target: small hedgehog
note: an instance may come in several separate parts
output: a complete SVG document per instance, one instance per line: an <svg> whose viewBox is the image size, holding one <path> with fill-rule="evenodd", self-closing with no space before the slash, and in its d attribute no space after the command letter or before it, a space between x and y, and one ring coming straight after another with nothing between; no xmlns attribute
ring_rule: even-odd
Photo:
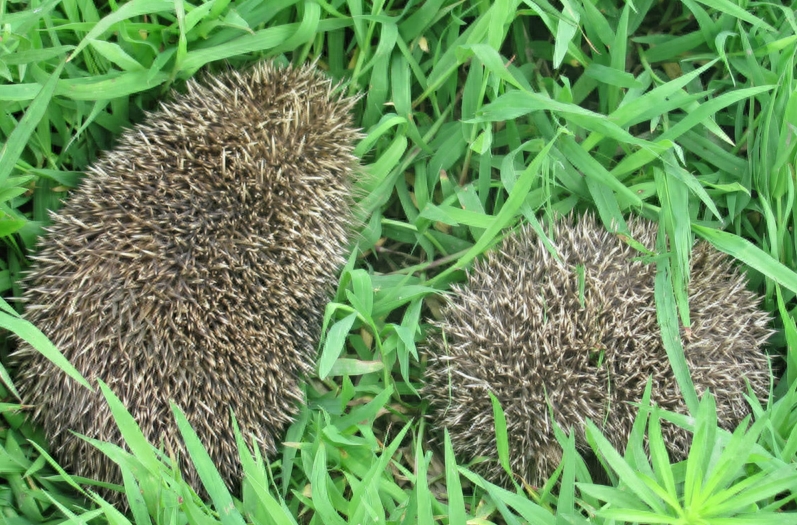
<svg viewBox="0 0 797 525"><path fill-rule="evenodd" d="M242 473L229 416L232 409L245 436L253 436L264 454L271 455L303 396L300 378L311 370L325 302L335 283L352 231L351 186L356 164L352 146L360 134L351 125L352 99L344 98L332 83L310 66L295 68L262 63L245 73L229 72L200 83L189 81L187 91L120 137L118 146L96 163L57 215L26 279L27 318L40 328L89 381L104 380L128 408L152 444L179 453L184 477L200 491L198 475L189 463L168 403L173 400L182 408L228 485L237 491ZM119 470L109 458L69 431L122 445L121 436L102 395L83 389L32 348L23 344L15 357L19 365L17 382L24 402L33 407L32 417L44 426L53 453L62 465L81 476L111 482L121 482Z"/></svg>
<svg viewBox="0 0 797 525"><path fill-rule="evenodd" d="M474 264L467 286L455 288L427 345L430 353L423 392L437 427L448 427L455 450L462 458L488 457L476 469L499 484L507 481L497 460L493 412L488 392L494 393L506 415L512 471L534 486L543 485L561 461L561 449L555 438L548 406L562 429L574 428L578 448L588 450L584 430L587 417L600 426L616 448L624 450L647 379L652 376L653 400L666 410L687 413L661 340L654 297L655 265L639 261L640 254L617 235L610 234L588 214L575 225L566 219L555 222L550 233L562 261L556 260L529 226L506 238L501 248ZM770 317L758 309L759 297L746 289L746 279L733 267L730 259L702 241L693 248L689 289L691 336L682 338L686 357L698 394L710 389L716 397L719 421L724 428L732 428L749 412L743 394L747 392L747 380L759 398L767 398L770 380L769 361L760 348L770 336ZM630 235L650 249L655 245L657 225L640 219L629 222ZM671 425L662 426L673 457L683 457L689 444L687 433Z"/></svg>

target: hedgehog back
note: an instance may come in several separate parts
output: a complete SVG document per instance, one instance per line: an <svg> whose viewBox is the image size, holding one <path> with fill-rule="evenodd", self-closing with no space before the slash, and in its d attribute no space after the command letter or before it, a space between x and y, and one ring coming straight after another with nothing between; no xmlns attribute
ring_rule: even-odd
<svg viewBox="0 0 797 525"><path fill-rule="evenodd" d="M300 377L311 369L325 299L332 288L346 248L351 227L350 183L355 161L351 151L357 134L350 124L351 101L336 94L330 82L310 68L281 68L265 63L245 73L232 72L187 85L189 90L122 136L117 147L96 163L53 221L26 282L27 317L46 334L88 380L102 379L116 392L152 443L181 454L184 474L196 489L200 483L189 465L168 404L173 399L186 414L229 486L235 487L241 471L228 414L233 410L244 434L254 436L263 453L272 454L283 427L290 422L302 395ZM118 483L118 469L106 456L68 431L120 444L121 437L102 396L80 387L32 348L23 344L16 357L21 364L18 382L24 402L33 406L33 417L43 424L56 458L78 475Z"/></svg>
<svg viewBox="0 0 797 525"><path fill-rule="evenodd" d="M655 266L617 235L610 234L588 214L576 223L564 219L556 221L548 232L554 241L560 258L554 257L529 226L506 238L501 247L474 264L466 286L455 288L427 345L430 353L424 389L436 427L448 427L455 450L464 458L487 457L476 469L498 482L507 481L497 460L493 412L488 392L494 393L506 415L512 470L531 484L541 486L561 462L561 447L555 437L551 415L563 430L573 429L578 448L588 450L584 431L587 418L602 427L605 436L621 451L625 448L648 378L652 379L652 401L669 411L687 412L661 340L654 297ZM760 299L746 288L746 280L725 256L702 241L693 248L690 271L689 298L692 334L682 337L686 357L698 394L710 389L716 397L720 424L731 429L749 412L744 397L747 379L761 400L767 397L769 382L769 360L760 348L770 335L768 314L758 309ZM638 219L629 221L630 235L651 250L655 245L656 224ZM688 433L664 423L665 438L674 457L683 457L688 446Z"/></svg>

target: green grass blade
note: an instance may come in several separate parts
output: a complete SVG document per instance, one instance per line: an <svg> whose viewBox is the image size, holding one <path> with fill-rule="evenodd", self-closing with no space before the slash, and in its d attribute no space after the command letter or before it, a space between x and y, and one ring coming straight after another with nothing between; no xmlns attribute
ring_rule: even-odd
<svg viewBox="0 0 797 525"><path fill-rule="evenodd" d="M592 421L587 421L587 426L586 431L589 437L597 445L597 450L606 460L609 465L617 474L627 488L632 492L654 512L663 515L667 515L661 502L654 492L650 490L626 461L614 448L611 444L601 433L597 426Z"/></svg>
<svg viewBox="0 0 797 525"><path fill-rule="evenodd" d="M415 492L415 500L417 504L417 515L418 523L433 523L433 514L431 493L429 489L427 475L429 458L431 457L431 452L424 453L422 446L422 439L417 439L416 444L414 458L415 459L416 479L414 488Z"/></svg>
<svg viewBox="0 0 797 525"><path fill-rule="evenodd" d="M492 392L488 392L492 404L494 421L494 429L496 437L496 443L499 462L509 476L513 476L510 464L508 439L507 424L504 412L498 400Z"/></svg>
<svg viewBox="0 0 797 525"><path fill-rule="evenodd" d="M0 151L0 186L4 185L15 166L37 126L48 110L57 85L66 63L60 62L36 96L17 125L11 133Z"/></svg>
<svg viewBox="0 0 797 525"><path fill-rule="evenodd" d="M357 313L352 313L334 324L328 332L318 364L318 375L320 379L326 378L329 374L338 358L343 350L347 336L354 322L357 318Z"/></svg>
<svg viewBox="0 0 797 525"><path fill-rule="evenodd" d="M797 294L797 273L774 259L767 253L745 239L731 233L693 224L691 229L719 250L735 258L766 276L770 279Z"/></svg>
<svg viewBox="0 0 797 525"><path fill-rule="evenodd" d="M313 463L310 481L312 486L312 501L316 511L322 523L330 525L346 525L346 523L340 516L330 500L327 485L329 477L327 470L326 447L323 442L319 444Z"/></svg>
<svg viewBox="0 0 797 525"><path fill-rule="evenodd" d="M99 387L107 402L115 421L119 428L123 438L130 450L135 456L150 473L157 474L161 469L161 463L157 458L150 444L138 425L125 406L112 390L103 381L98 379Z"/></svg>
<svg viewBox="0 0 797 525"><path fill-rule="evenodd" d="M502 516L508 523L515 523L520 525L520 522L506 510L506 505L514 508L527 523L531 523L539 525L556 525L555 517L551 512L523 496L506 490L493 484L488 482L481 477L467 469L458 466L459 473L476 485L486 490L492 499L503 507Z"/></svg>
<svg viewBox="0 0 797 525"><path fill-rule="evenodd" d="M676 511L680 510L673 471L670 462L665 442L662 436L660 419L658 407L653 407L650 415L649 428L649 439L651 459L652 466L657 478L661 483L666 492L666 496L665 501Z"/></svg>
<svg viewBox="0 0 797 525"><path fill-rule="evenodd" d="M163 12L171 12L175 3L168 0L132 0L122 5L119 9L103 18L89 31L70 55L67 61L71 61L93 40L98 38L115 24L119 22L136 16L153 14Z"/></svg>
<svg viewBox="0 0 797 525"><path fill-rule="evenodd" d="M467 520L464 499L455 457L448 429L444 429L444 443L445 465L446 484L448 499L449 523L452 525L465 525Z"/></svg>
<svg viewBox="0 0 797 525"><path fill-rule="evenodd" d="M183 413L175 403L171 402L172 411L184 442L188 454L199 476L219 515L220 520L223 525L244 525L245 521L236 509L229 491L209 455Z"/></svg>
<svg viewBox="0 0 797 525"><path fill-rule="evenodd" d="M61 369L71 378L84 387L93 391L93 389L86 379L79 372L48 339L41 331L28 321L17 316L9 314L4 312L0 312L0 328L6 329L13 333L26 342Z"/></svg>
<svg viewBox="0 0 797 525"><path fill-rule="evenodd" d="M696 413L699 404L697 395L685 357L680 334L679 322L675 297L670 275L669 260L668 256L658 258L654 289L658 324L661 330L662 341L679 388L689 410L692 414ZM665 237L663 232L659 231L656 248L659 253L666 253Z"/></svg>
<svg viewBox="0 0 797 525"><path fill-rule="evenodd" d="M430 285L440 281L455 271L462 268L468 264L476 257L485 251L485 249L497 240L496 238L499 233L513 218L523 204L534 181L537 177L543 162L559 136L561 130L537 155L527 168L523 171L501 210L473 247L452 266L429 281Z"/></svg>

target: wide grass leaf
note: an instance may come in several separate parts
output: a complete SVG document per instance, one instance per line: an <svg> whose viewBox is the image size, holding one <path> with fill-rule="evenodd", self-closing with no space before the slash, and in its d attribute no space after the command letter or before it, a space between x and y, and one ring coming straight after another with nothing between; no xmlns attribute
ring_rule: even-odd
<svg viewBox="0 0 797 525"><path fill-rule="evenodd" d="M93 391L93 389L86 379L79 372L63 355L38 328L28 321L19 317L14 311L5 310L0 313L0 328L6 329L26 342L61 369L71 378L84 387ZM7 305L6 301L1 298L2 304Z"/></svg>
<svg viewBox="0 0 797 525"><path fill-rule="evenodd" d="M766 276L770 279L797 294L797 273L783 264L774 259L767 253L747 240L731 233L693 224L692 230L712 244L719 250L737 259Z"/></svg>
<svg viewBox="0 0 797 525"><path fill-rule="evenodd" d="M321 519L321 523L329 525L347 525L344 519L339 515L330 498L327 485L329 481L329 474L327 469L326 450L326 445L322 442L320 442L313 463L310 481L312 488L312 501L315 508L316 512Z"/></svg>
<svg viewBox="0 0 797 525"><path fill-rule="evenodd" d="M268 490L269 484L266 473L266 468L260 450L254 442L254 456L250 453L239 426L233 414L231 414L234 434L243 470L242 490L244 503L243 511L259 517L262 523L272 523L276 525L297 525L295 521L282 502L278 501Z"/></svg>
<svg viewBox="0 0 797 525"><path fill-rule="evenodd" d="M119 465L121 471L127 500L136 525L149 525L152 523L139 485L129 468L123 464Z"/></svg>
<svg viewBox="0 0 797 525"><path fill-rule="evenodd" d="M587 421L586 426L586 432L589 440L596 444L596 452L603 456L608 464L617 474L625 486L639 498L650 509L654 512L661 515L667 515L660 499L645 483L639 476L639 475L615 449L611 444L602 434L596 425L591 421Z"/></svg>
<svg viewBox="0 0 797 525"><path fill-rule="evenodd" d="M680 391L690 412L695 413L699 404L697 395L686 360L680 334L680 327L675 295L670 274L670 257L661 257L658 259L654 287L654 294L656 306L657 321L661 331L662 341ZM657 238L657 252L666 254L666 244L664 232L660 231Z"/></svg>
<svg viewBox="0 0 797 525"><path fill-rule="evenodd" d="M464 499L452 443L448 429L444 429L444 443L445 465L446 486L448 498L449 523L452 525L465 525L466 521L466 513Z"/></svg>
<svg viewBox="0 0 797 525"><path fill-rule="evenodd" d="M64 67L65 63L61 62L56 68L36 96L17 125L11 133L0 151L0 186L3 185L15 166L37 126L50 107L51 100L54 94Z"/></svg>
<svg viewBox="0 0 797 525"><path fill-rule="evenodd" d="M433 514L431 497L431 493L429 489L427 475L428 467L428 463L431 456L431 452L424 453L422 446L422 439L416 440L415 455L415 467L416 471L415 490L415 499L417 506L417 515L418 523L433 523Z"/></svg>
<svg viewBox="0 0 797 525"><path fill-rule="evenodd" d="M507 426L505 415L499 401L492 392L488 392L492 404L494 421L494 428L496 439L497 451L500 464L511 477L512 473L510 463Z"/></svg>
<svg viewBox="0 0 797 525"><path fill-rule="evenodd" d="M376 492L373 489L380 486L384 475L396 452L399 448L406 434L414 427L411 420L396 436L390 444L383 449L377 460L373 462L368 470L360 481L359 486L354 486L350 503L350 515L352 519L360 515L365 516L366 512L360 512L361 507L368 506L372 507L376 505L372 503L367 503L368 499ZM405 492L399 492L404 496Z"/></svg>
<svg viewBox="0 0 797 525"><path fill-rule="evenodd" d="M502 229L511 222L520 208L524 203L530 189L538 175L543 163L561 132L557 132L556 136L541 150L525 170L521 174L501 210L490 225L486 228L484 233L470 250L453 265L430 280L430 284L440 281L455 271L462 268L487 249L487 247L496 242L496 238Z"/></svg>
<svg viewBox="0 0 797 525"><path fill-rule="evenodd" d="M492 499L497 505L507 523L514 523L520 525L521 522L511 513L508 510L507 506L511 507L517 511L528 523L532 523L538 525L556 525L556 520L554 515L548 510L535 503L529 499L521 495L508 491L485 480L480 476L463 467L458 467L459 473L476 485L486 490Z"/></svg>
<svg viewBox="0 0 797 525"><path fill-rule="evenodd" d="M147 439L143 433L135 420L121 401L105 382L98 379L99 387L107 402L111 412L125 442L132 453L150 473L157 474L161 469L161 464Z"/></svg>
<svg viewBox="0 0 797 525"><path fill-rule="evenodd" d="M357 313L352 313L334 324L330 329L327 335L318 365L318 376L322 379L326 378L330 373L336 361L343 350L346 338L354 322L357 318Z"/></svg>
<svg viewBox="0 0 797 525"><path fill-rule="evenodd" d="M245 521L234 505L231 495L211 458L183 413L175 403L171 402L172 411L184 442L188 454L208 494L213 502L220 519L223 525L244 525ZM223 417L220 413L215 417Z"/></svg>
<svg viewBox="0 0 797 525"><path fill-rule="evenodd" d="M121 21L134 17L142 15L149 15L166 11L171 12L174 8L174 2L167 0L132 0L124 4L116 11L108 15L98 22L86 35L70 55L67 61L70 61L88 45L107 31L115 24Z"/></svg>

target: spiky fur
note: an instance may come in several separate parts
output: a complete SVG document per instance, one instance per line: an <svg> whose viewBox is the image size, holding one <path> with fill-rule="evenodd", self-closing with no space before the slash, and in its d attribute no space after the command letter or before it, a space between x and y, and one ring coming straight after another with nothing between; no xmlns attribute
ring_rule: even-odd
<svg viewBox="0 0 797 525"><path fill-rule="evenodd" d="M605 436L622 452L625 446L648 377L652 377L653 401L663 408L685 414L686 410L664 349L657 322L654 289L655 266L639 260L640 253L587 215L574 224L569 220L556 220L548 234L553 238L562 262L555 259L528 225L506 238L501 247L474 264L466 286L455 287L428 343L429 357L424 389L436 427L448 427L455 450L464 458L486 457L491 459L476 468L495 481L506 481L497 459L493 412L488 392L494 392L506 413L512 470L533 485L541 485L559 464L562 450L555 438L549 414L549 404L561 429L574 428L578 448L587 449L584 428L587 417L603 428ZM760 299L746 288L746 280L728 258L704 242L697 242L692 252L689 297L692 336L682 338L686 357L698 394L709 388L716 397L720 424L730 429L749 412L743 396L748 380L759 399L766 399L770 382L768 359L760 348L770 336L770 316L757 308ZM650 249L654 248L657 225L640 219L629 222L631 236ZM662 428L672 454L682 458L688 446L688 435L670 424ZM579 290L579 266L583 266L583 305Z"/></svg>
<svg viewBox="0 0 797 525"><path fill-rule="evenodd" d="M187 92L148 116L146 122L124 133L117 146L89 170L83 182L53 220L26 283L27 318L40 328L91 383L101 377L119 396L151 442L180 454L184 476L197 489L201 483L188 461L168 404L172 399L182 408L228 485L236 487L241 470L229 415L232 408L245 436L254 436L263 454L274 454L283 427L292 420L296 403L302 400L300 377L311 369L324 303L336 280L351 231L351 177L356 165L352 146L359 133L351 127L350 109L353 103L312 67L286 68L263 62L247 72L230 72L187 85ZM115 463L69 430L121 445L121 437L103 398L79 386L28 345L22 344L16 358L20 366L17 380L24 402L33 407L32 417L44 426L56 459L80 476L116 482L121 480Z"/></svg>

